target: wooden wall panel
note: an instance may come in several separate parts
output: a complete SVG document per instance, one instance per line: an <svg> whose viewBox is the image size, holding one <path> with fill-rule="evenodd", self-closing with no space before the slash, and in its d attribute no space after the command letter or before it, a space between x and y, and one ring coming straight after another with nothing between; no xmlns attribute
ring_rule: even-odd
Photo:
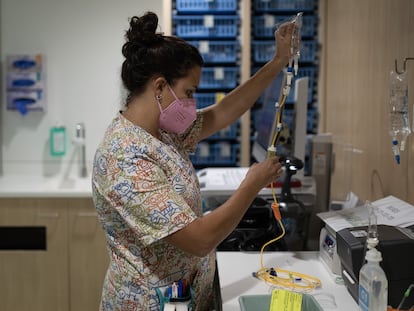
<svg viewBox="0 0 414 311"><path fill-rule="evenodd" d="M354 153L352 157L352 190L363 200L375 200L387 195L393 195L414 204L414 134L408 140L408 150L402 153L400 166L395 163L391 149L391 138L388 133L388 109L389 73L394 67L394 59L401 61L406 57L414 57L414 0L346 0L321 0L323 27L321 34L321 68L324 74L320 81L323 92L320 103L320 109L323 113L323 126L319 132L331 132L335 141L351 143L354 149L361 150L362 154ZM409 87L412 94L409 99L411 110L414 102L414 63L408 63L407 70L409 74ZM332 183L338 183L343 176L334 173ZM344 160L338 157L337 161Z"/></svg>

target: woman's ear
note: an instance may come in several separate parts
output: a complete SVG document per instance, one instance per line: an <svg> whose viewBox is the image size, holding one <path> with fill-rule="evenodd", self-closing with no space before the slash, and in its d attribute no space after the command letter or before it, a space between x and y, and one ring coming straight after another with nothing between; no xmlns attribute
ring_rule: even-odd
<svg viewBox="0 0 414 311"><path fill-rule="evenodd" d="M153 90L155 95L159 95L163 90L166 85L167 85L167 81L166 80L163 76L159 76L153 80Z"/></svg>

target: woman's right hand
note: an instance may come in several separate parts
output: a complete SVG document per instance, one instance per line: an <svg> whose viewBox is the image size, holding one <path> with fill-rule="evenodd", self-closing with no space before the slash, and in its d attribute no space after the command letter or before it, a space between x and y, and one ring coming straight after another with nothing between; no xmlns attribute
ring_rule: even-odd
<svg viewBox="0 0 414 311"><path fill-rule="evenodd" d="M278 157L273 157L265 160L263 162L255 163L250 167L242 184L245 184L250 187L257 187L257 191L259 191L273 182L279 179L283 172L283 169Z"/></svg>

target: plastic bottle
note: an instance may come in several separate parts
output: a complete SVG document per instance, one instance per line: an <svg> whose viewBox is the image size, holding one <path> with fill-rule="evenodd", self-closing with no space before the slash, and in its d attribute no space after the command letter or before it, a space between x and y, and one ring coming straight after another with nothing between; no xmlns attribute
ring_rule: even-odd
<svg viewBox="0 0 414 311"><path fill-rule="evenodd" d="M385 273L379 264L382 259L381 253L376 249L374 248L367 251L366 256L367 261L361 269L359 275L359 310L366 311L387 311L388 293L388 282Z"/></svg>
<svg viewBox="0 0 414 311"><path fill-rule="evenodd" d="M56 157L60 157L66 154L66 130L64 126L60 125L55 125L57 126L53 126L50 130L50 155Z"/></svg>
<svg viewBox="0 0 414 311"><path fill-rule="evenodd" d="M389 107L389 133L392 139L392 149L397 163L399 163L400 159L399 151L404 151L407 138L411 132L409 119L408 96L408 87L406 73L399 74L391 70L390 75L390 84Z"/></svg>

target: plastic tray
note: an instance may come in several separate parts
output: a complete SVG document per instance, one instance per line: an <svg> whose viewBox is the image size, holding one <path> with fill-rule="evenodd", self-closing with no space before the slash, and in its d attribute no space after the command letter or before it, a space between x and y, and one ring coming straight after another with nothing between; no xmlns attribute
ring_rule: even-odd
<svg viewBox="0 0 414 311"><path fill-rule="evenodd" d="M311 11L315 9L316 5L315 0L298 0L294 1L290 0L254 0L254 8L256 11L267 12L272 12L295 11Z"/></svg>
<svg viewBox="0 0 414 311"><path fill-rule="evenodd" d="M225 13L236 12L238 7L238 0L176 0L176 8L179 13L188 13L195 14L207 12L212 13Z"/></svg>
<svg viewBox="0 0 414 311"><path fill-rule="evenodd" d="M177 36L187 39L208 39L210 40L216 38L230 38L234 39L239 34L239 29L240 17L237 15L202 15L204 16L196 15L175 15L173 18L173 22L175 26Z"/></svg>
<svg viewBox="0 0 414 311"><path fill-rule="evenodd" d="M285 21L292 17L292 15L274 15L267 14L259 16L253 16L253 32L255 37L270 38L274 38L274 32L276 29L276 25ZM317 16L313 15L304 15L302 18L302 26L301 33L302 37L311 37L315 36L316 32L317 20Z"/></svg>
<svg viewBox="0 0 414 311"><path fill-rule="evenodd" d="M194 165L207 166L236 166L238 162L238 156L240 148L240 143L232 143L224 141L222 142L213 142L209 143L204 141L199 143L196 150L195 154L189 156Z"/></svg>
<svg viewBox="0 0 414 311"><path fill-rule="evenodd" d="M238 83L239 67L204 67L202 70L201 81L200 79L199 89L232 89L236 87Z"/></svg>
<svg viewBox="0 0 414 311"><path fill-rule="evenodd" d="M252 42L253 48L253 55L254 61L259 62L266 62L270 60L273 56L276 50L275 42L274 40L260 41L257 40ZM316 60L317 46L318 48L317 41L313 40L301 40L300 57L299 62L313 62Z"/></svg>
<svg viewBox="0 0 414 311"><path fill-rule="evenodd" d="M270 307L270 303L271 295L246 295L239 297L239 303L242 311L269 311ZM322 307L319 304L314 297L308 294L303 294L302 305L301 311L323 311Z"/></svg>
<svg viewBox="0 0 414 311"><path fill-rule="evenodd" d="M241 122L237 121L236 122L232 124L226 128L223 129L209 137L211 139L223 139L228 140L237 139L239 133L239 129L240 125L238 124Z"/></svg>
<svg viewBox="0 0 414 311"><path fill-rule="evenodd" d="M193 95L196 100L197 104L197 108L204 108L213 104L217 102L223 97L227 94L224 92L215 92L207 93L197 92Z"/></svg>
<svg viewBox="0 0 414 311"><path fill-rule="evenodd" d="M197 41L187 41L192 45L198 48L203 58L206 63L235 63L238 59L240 49L240 45L238 41L228 41L201 40Z"/></svg>

